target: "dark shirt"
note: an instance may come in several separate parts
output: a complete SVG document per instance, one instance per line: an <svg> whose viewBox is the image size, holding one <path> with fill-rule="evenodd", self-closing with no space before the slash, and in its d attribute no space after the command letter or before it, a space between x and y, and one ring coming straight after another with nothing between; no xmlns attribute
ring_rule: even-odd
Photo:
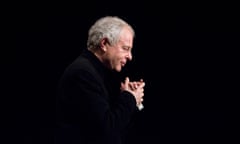
<svg viewBox="0 0 240 144"><path fill-rule="evenodd" d="M66 69L61 78L59 83L57 101L57 125L55 141L56 144L122 144L122 137L125 135L125 131L128 126L132 116L136 110L136 102L134 96L130 93L126 91L120 93L120 83L116 73L109 70L101 63L94 54L87 50L84 50L80 56Z"/></svg>

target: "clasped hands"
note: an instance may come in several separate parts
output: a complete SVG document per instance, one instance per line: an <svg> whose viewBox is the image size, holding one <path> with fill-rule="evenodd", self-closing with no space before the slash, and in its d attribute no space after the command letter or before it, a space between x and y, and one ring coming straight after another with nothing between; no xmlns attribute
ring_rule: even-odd
<svg viewBox="0 0 240 144"><path fill-rule="evenodd" d="M132 93L135 98L137 105L138 106L142 104L144 93L144 89L145 83L142 78L141 80L140 78L140 81L133 81L131 82L128 77L126 77L124 82L121 83L121 91L127 91L131 93Z"/></svg>

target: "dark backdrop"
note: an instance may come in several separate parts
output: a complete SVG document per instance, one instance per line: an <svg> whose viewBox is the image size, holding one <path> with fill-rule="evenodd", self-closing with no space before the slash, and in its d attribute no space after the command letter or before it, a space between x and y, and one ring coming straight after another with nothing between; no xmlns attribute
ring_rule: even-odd
<svg viewBox="0 0 240 144"><path fill-rule="evenodd" d="M53 143L53 138L55 122L55 106L56 86L60 76L67 65L78 56L81 50L86 47L87 31L96 19L106 15L117 15L132 24L136 31L136 37L133 50L134 60L123 70L133 79L143 78L146 82L144 105L145 109L138 114L134 128L130 133L129 142L142 144L151 143L207 143L224 142L228 143L237 135L231 130L235 129L230 121L233 117L229 113L229 102L226 97L231 95L227 88L231 75L235 70L236 51L239 46L239 24L237 16L237 9L232 5L201 5L195 4L189 7L184 4L168 5L146 2L140 2L130 6L112 4L98 2L79 6L69 7L62 4L41 7L36 4L30 7L22 6L18 8L14 15L14 49L4 51L2 77L4 85L3 91L7 97L7 103L4 110L7 123L5 133L9 134L9 139L19 143L32 144L38 143L47 144ZM230 112L235 106L231 105Z"/></svg>

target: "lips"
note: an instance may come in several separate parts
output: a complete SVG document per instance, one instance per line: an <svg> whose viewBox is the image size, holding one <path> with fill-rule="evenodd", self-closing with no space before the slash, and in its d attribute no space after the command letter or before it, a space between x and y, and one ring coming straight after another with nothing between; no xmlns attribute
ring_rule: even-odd
<svg viewBox="0 0 240 144"><path fill-rule="evenodd" d="M124 67L126 63L125 62L121 62L121 66Z"/></svg>

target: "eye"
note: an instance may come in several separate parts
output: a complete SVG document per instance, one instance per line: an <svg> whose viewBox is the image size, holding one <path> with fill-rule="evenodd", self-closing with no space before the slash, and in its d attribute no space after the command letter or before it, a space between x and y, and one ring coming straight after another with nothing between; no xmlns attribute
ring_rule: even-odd
<svg viewBox="0 0 240 144"><path fill-rule="evenodd" d="M130 51L130 47L126 46L123 46L122 48L127 51Z"/></svg>

